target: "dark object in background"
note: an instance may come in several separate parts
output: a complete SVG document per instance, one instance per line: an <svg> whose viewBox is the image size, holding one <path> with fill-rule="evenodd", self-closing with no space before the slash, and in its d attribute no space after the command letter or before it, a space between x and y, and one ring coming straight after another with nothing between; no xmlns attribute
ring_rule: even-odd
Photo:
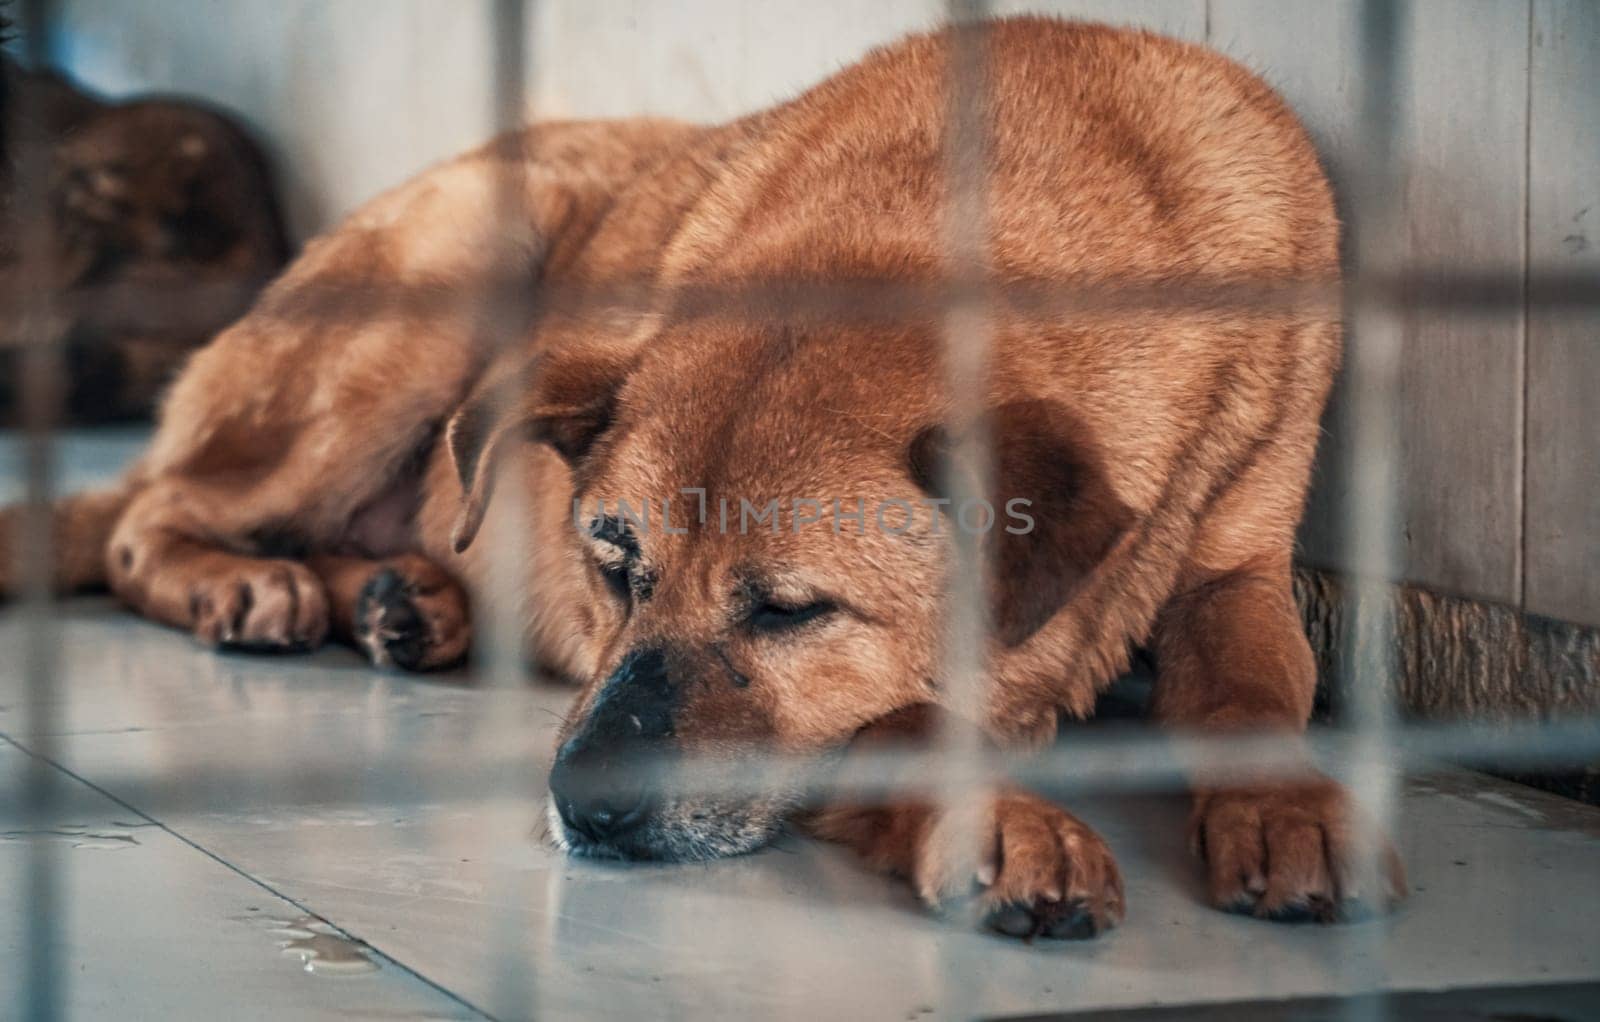
<svg viewBox="0 0 1600 1022"><path fill-rule="evenodd" d="M20 216L47 212L55 245L49 258L60 314L45 328L64 346L64 422L79 424L147 418L186 355L241 315L288 258L289 251L270 174L259 148L229 116L189 102L160 97L106 104L53 73L29 71L0 56L0 113L7 126L0 153L0 293L17 277ZM15 147L25 137L42 140L51 153L45 209L23 210L16 195ZM18 416L17 344L22 338L15 299L0 304L0 423L13 424Z"/></svg>

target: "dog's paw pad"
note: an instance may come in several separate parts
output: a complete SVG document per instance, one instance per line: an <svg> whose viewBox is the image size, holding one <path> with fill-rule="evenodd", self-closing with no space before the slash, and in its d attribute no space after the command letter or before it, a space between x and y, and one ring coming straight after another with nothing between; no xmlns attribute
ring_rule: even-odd
<svg viewBox="0 0 1600 1022"><path fill-rule="evenodd" d="M354 617L356 639L373 663L380 666L392 665L409 670L419 670L430 642L427 625L412 599L410 587L397 571L387 567L378 571L366 584L359 595Z"/></svg>
<svg viewBox="0 0 1600 1022"><path fill-rule="evenodd" d="M376 666L395 666L408 671L428 670L454 663L464 655L468 639L463 597L454 585L442 579L418 580L389 565L378 570L360 591L354 613L354 635L357 643Z"/></svg>
<svg viewBox="0 0 1600 1022"><path fill-rule="evenodd" d="M983 919L984 926L1003 935L1025 939L1085 940L1098 936L1102 929L1101 923L1087 903L1081 900L1063 901L1038 900L1030 903L1009 902L992 908Z"/></svg>

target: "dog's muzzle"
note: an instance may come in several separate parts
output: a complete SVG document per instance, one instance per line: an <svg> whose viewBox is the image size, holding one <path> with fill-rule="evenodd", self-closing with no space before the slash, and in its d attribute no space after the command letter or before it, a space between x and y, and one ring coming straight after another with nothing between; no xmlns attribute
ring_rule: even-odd
<svg viewBox="0 0 1600 1022"><path fill-rule="evenodd" d="M681 687L672 680L668 656L656 648L631 652L598 692L585 719L559 750L549 778L551 827L556 840L572 854L583 857L683 861L708 859L751 851L766 843L781 827L787 802L779 795L769 799L688 799L672 792L672 778L680 750L673 723L681 702Z"/></svg>
<svg viewBox="0 0 1600 1022"><path fill-rule="evenodd" d="M560 748L549 779L553 805L571 849L631 857L652 857L635 841L650 821L659 799L654 787L662 778L678 700L669 678L665 655L656 648L630 653L601 688L583 724Z"/></svg>

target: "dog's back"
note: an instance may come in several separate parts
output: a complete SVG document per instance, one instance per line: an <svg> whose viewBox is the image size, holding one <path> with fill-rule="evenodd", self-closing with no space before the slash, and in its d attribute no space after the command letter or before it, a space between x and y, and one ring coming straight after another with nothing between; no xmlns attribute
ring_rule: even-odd
<svg viewBox="0 0 1600 1022"><path fill-rule="evenodd" d="M988 234L984 255L1000 299L992 308L990 401L1044 400L1071 412L1072 429L1108 477L1112 499L1138 522L1076 606L1049 623L1054 638L1016 656L1004 721L1051 720L1045 706L1088 707L1094 685L1120 670L1130 642L1143 642L1168 596L1196 580L1257 563L1286 567L1308 480L1318 423L1339 357L1339 323L1329 306L1242 308L1183 302L1182 289L1338 282L1337 221L1328 185L1305 132L1281 100L1256 77L1213 51L1146 33L1026 17L994 23L981 33L990 74L976 95L986 106L982 172ZM888 46L790 103L753 118L660 260L664 282L710 285L769 280L932 284L949 279L947 192L950 37L937 32ZM852 414L897 437L949 412L937 327L862 327L847 309L841 321L811 332L829 337L825 362L871 370L839 374L795 355L788 331L697 331L673 326L638 335L641 363L628 392L657 419L708 408L760 426L751 436L825 436ZM1007 288L1041 288L1044 311L1006 303ZM713 429L699 440L719 447L731 441Z"/></svg>

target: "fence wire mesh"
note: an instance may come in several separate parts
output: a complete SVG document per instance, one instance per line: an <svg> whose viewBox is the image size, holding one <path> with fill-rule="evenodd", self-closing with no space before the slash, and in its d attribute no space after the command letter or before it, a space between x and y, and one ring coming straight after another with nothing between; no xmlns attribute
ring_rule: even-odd
<svg viewBox="0 0 1600 1022"><path fill-rule="evenodd" d="M325 277L271 315L351 320L396 309L420 323L474 308L493 352L506 350L539 316L602 317L672 308L676 315L772 323L794 318L937 324L944 341L947 421L961 439L951 460L977 469L950 475L953 503L988 494L990 440L979 430L994 315L1085 321L1222 309L1241 315L1342 313L1353 334L1345 369L1355 431L1343 540L1358 588L1347 636L1348 712L1339 725L1301 736L1085 736L1024 757L985 749L972 729L950 728L933 749L889 749L862 757L848 774L805 773L803 800L892 794L932 796L955 818L1002 780L1058 793L1181 789L1198 781L1302 777L1316 769L1347 781L1372 821L1393 829L1398 779L1445 762L1537 768L1600 755L1600 720L1585 717L1504 724L1401 722L1394 701L1395 623L1383 587L1396 576L1400 311L1500 313L1525 307L1531 291L1521 267L1497 273L1400 264L1399 162L1396 121L1407 58L1404 6L1387 0L1361 2L1362 159L1353 188L1349 271L1343 280L1184 279L1093 281L1016 279L996 276L984 262L987 215L985 1L949 0L944 14L952 25L945 146L947 278L931 285L850 277L665 286L651 279L587 289L511 276L476 281L469 292L347 284ZM148 326L170 325L229 298L234 281L164 290L115 286L58 291L51 280L43 121L13 102L8 134L14 153L22 260L9 298L27 308L20 337L27 512L19 544L26 721L18 744L30 754L21 789L0 800L0 820L44 825L56 796L58 635L50 575L61 352L41 325L63 310ZM491 795L543 800L529 739L512 715L485 714L469 760L424 761L405 747L389 747L354 770L345 758L212 765L202 777L178 768L119 776L111 787L122 801L156 815L199 802L285 800L324 805L439 803ZM524 480L505 479L499 508L486 524L499 551L488 599L479 608L475 676L489 689L524 684L521 609L530 574L524 546L533 533ZM941 675L949 709L969 720L983 719L986 562L975 533L954 530ZM61 1016L63 893L52 842L29 844L25 988L16 992L21 1017L47 1019ZM491 11L493 119L501 133L520 127L528 108L530 0L496 0ZM758 794L808 765L775 755L671 764L675 786L688 793ZM515 905L524 891L498 892L496 998L520 1018L541 1016L540 997ZM1382 924L1350 929L1342 939L1346 993L1378 992L1385 929ZM1600 308L1600 281L1588 274L1538 274L1536 294L1543 308ZM494 198L497 224L528 223L527 184L514 160L503 160ZM30 66L45 63L55 5L30 0L23 5L21 54ZM1383 1017L1383 999L1351 1000L1351 1017ZM945 976L952 1004L964 1006L961 976ZM495 839L510 844L528 836L509 832ZM514 244L510 233L487 243Z"/></svg>

